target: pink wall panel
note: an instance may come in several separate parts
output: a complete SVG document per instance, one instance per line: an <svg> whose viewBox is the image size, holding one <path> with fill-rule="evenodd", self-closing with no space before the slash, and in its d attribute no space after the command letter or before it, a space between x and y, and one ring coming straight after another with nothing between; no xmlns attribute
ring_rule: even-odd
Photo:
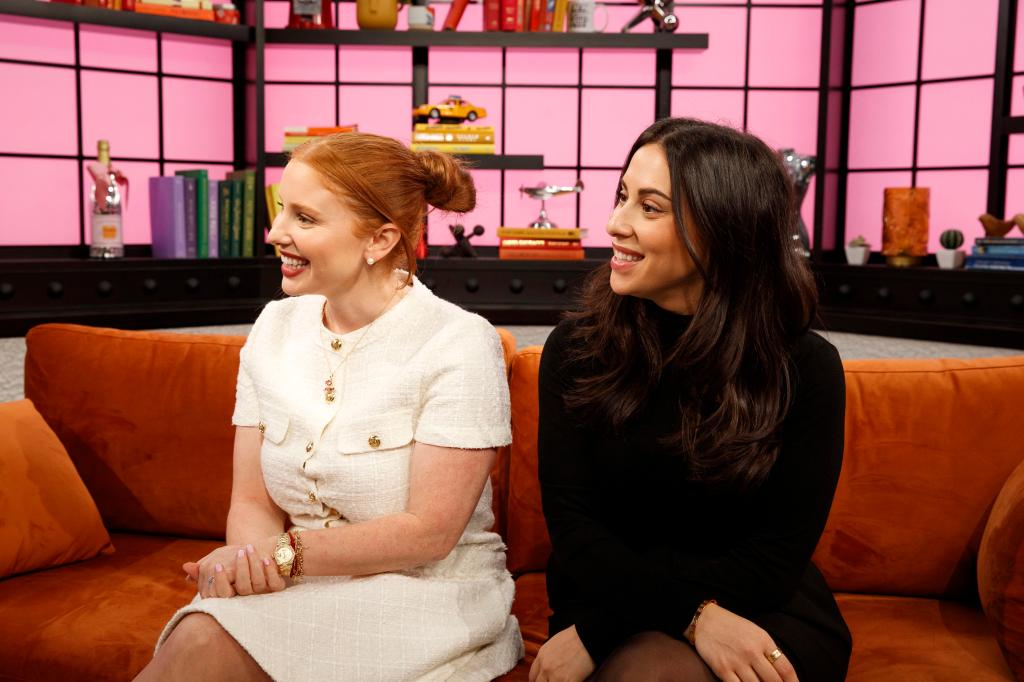
<svg viewBox="0 0 1024 682"><path fill-rule="evenodd" d="M918 151L918 166L988 165L991 127L991 115L993 91L992 78L959 82L928 84L921 87Z"/></svg>
<svg viewBox="0 0 1024 682"><path fill-rule="evenodd" d="M546 88L542 89L524 88L508 88L506 92L506 106L507 124L505 128L506 154L543 154L545 162L550 165L575 165L577 158L577 91L573 89Z"/></svg>
<svg viewBox="0 0 1024 682"><path fill-rule="evenodd" d="M180 35L165 34L162 39L162 60L164 73L230 79L232 75L232 58L231 43L228 41Z"/></svg>
<svg viewBox="0 0 1024 682"><path fill-rule="evenodd" d="M1012 81L1011 100L1011 116L1024 116L1024 76L1015 76Z"/></svg>
<svg viewBox="0 0 1024 682"><path fill-rule="evenodd" d="M483 8L481 3L474 3L466 7L462 16L457 26L457 30L464 31L479 31L483 30ZM435 27L440 29L447 17L448 11L451 7L451 4L434 4L435 14ZM407 10L402 14L407 14Z"/></svg>
<svg viewBox="0 0 1024 682"><path fill-rule="evenodd" d="M268 151L281 151L283 144L284 131L286 127L301 126L332 126L335 121L335 102L334 85L268 85L265 89L265 142Z"/></svg>
<svg viewBox="0 0 1024 682"><path fill-rule="evenodd" d="M749 82L751 86L778 87L817 87L819 81L822 13L820 9L806 8L758 8L751 11L751 24L749 70Z"/></svg>
<svg viewBox="0 0 1024 682"><path fill-rule="evenodd" d="M695 90L677 89L672 92L671 105L671 115L675 117L688 117L697 118L742 129L743 125L743 115L744 99L742 90Z"/></svg>
<svg viewBox="0 0 1024 682"><path fill-rule="evenodd" d="M478 223L485 228L485 233L478 237L472 237L471 242L475 245L492 246L498 244L497 229L500 225L501 197L501 172L496 170L477 170L472 172L476 189L477 201L475 210L462 216L445 213L435 209L428 214L428 243L432 245L451 244L455 242L448 225L461 224L469 231Z"/></svg>
<svg viewBox="0 0 1024 682"><path fill-rule="evenodd" d="M749 131L760 137L773 149L792 148L803 154L814 154L816 149L817 133L817 107L818 95L816 91L763 91L751 90L748 97L748 110L747 127Z"/></svg>
<svg viewBox="0 0 1024 682"><path fill-rule="evenodd" d="M1018 3L1018 10L1016 24L1015 56L1014 63L1014 72L1024 72L1024 3Z"/></svg>
<svg viewBox="0 0 1024 682"><path fill-rule="evenodd" d="M1004 217L1008 217L1020 213L1024 213L1024 169L1016 168L1018 169L1010 169L1007 174L1006 207Z"/></svg>
<svg viewBox="0 0 1024 682"><path fill-rule="evenodd" d="M831 33L829 45L831 50L830 61L829 85L837 88L843 86L844 70L843 58L845 46L845 28L848 18L848 10L844 8L834 8L832 12Z"/></svg>
<svg viewBox="0 0 1024 682"><path fill-rule="evenodd" d="M650 50L596 49L584 49L583 54L583 83L589 85L654 86L656 69L655 52Z"/></svg>
<svg viewBox="0 0 1024 682"><path fill-rule="evenodd" d="M287 26L289 13L289 2L285 1L269 1L264 3L264 23L267 28L283 28ZM355 9L354 3L351 3L352 16L354 17Z"/></svg>
<svg viewBox="0 0 1024 682"><path fill-rule="evenodd" d="M886 187L909 187L911 182L911 174L907 172L883 172L879 173L852 173L848 175L846 203L846 223L845 230L847 242L859 235L863 235L870 243L873 251L881 251L883 192Z"/></svg>
<svg viewBox="0 0 1024 682"><path fill-rule="evenodd" d="M375 82L408 83L412 81L412 63L411 48L396 46L341 46L339 50L339 75L341 82Z"/></svg>
<svg viewBox="0 0 1024 682"><path fill-rule="evenodd" d="M842 91L836 91L829 91L828 96L829 102L827 111L828 119L827 124L829 133L826 138L826 156L825 165L832 170L839 167L841 145L842 141L840 135L842 107Z"/></svg>
<svg viewBox="0 0 1024 682"><path fill-rule="evenodd" d="M619 171L596 170L583 170L582 177L586 188L583 194L580 209L580 226L588 230L587 236L583 240L584 245L590 247L608 247L611 243L611 239L606 230L607 223L614 205L619 176ZM623 158L628 151L624 149Z"/></svg>
<svg viewBox="0 0 1024 682"><path fill-rule="evenodd" d="M193 164L165 163L164 168L164 175L168 176L173 175L179 170L204 169L208 171L209 180L221 180L226 179L226 174L234 170L233 165L229 164ZM271 183L268 179L267 184Z"/></svg>
<svg viewBox="0 0 1024 682"><path fill-rule="evenodd" d="M917 187L930 187L929 244L929 252L934 252L940 248L939 237L943 230L954 228L961 230L965 236L965 244L969 246L973 244L975 237L984 236L984 231L977 218L986 211L988 170L976 171L941 171L919 172L917 178Z"/></svg>
<svg viewBox="0 0 1024 682"><path fill-rule="evenodd" d="M0 186L4 187L4 197L18 197L17 201L5 201L4 218L0 223L0 246L79 244L78 180L78 162L71 160L41 159L0 157Z"/></svg>
<svg viewBox="0 0 1024 682"><path fill-rule="evenodd" d="M283 174L283 167L267 167L265 170L265 182L268 186L270 184L279 183Z"/></svg>
<svg viewBox="0 0 1024 682"><path fill-rule="evenodd" d="M579 80L579 51L553 48L534 49L522 48L511 48L506 50L506 82L510 84L541 85L576 85Z"/></svg>
<svg viewBox="0 0 1024 682"><path fill-rule="evenodd" d="M852 91L850 105L850 125L848 155L848 167L853 168L909 167L912 163L913 144L915 88L911 86Z"/></svg>
<svg viewBox="0 0 1024 682"><path fill-rule="evenodd" d="M614 33L619 32L637 13L639 6L630 4L616 5L598 3L598 8L595 14L595 26L599 32ZM629 33L653 33L653 24L648 18L641 23L631 29ZM607 10L607 24L602 9L603 5Z"/></svg>
<svg viewBox="0 0 1024 682"><path fill-rule="evenodd" d="M87 155L94 151L97 139L109 139L112 156L156 158L159 152L158 98L156 77L91 71L83 71L81 75L82 97L82 146ZM120 93L115 106L112 101L112 93Z"/></svg>
<svg viewBox="0 0 1024 682"><path fill-rule="evenodd" d="M226 161L233 160L233 114L232 87L231 83L172 78L163 79L164 97L164 153L166 158Z"/></svg>
<svg viewBox="0 0 1024 682"><path fill-rule="evenodd" d="M836 220L838 208L837 198L838 190L838 172L827 172L824 176L826 184L825 207L823 214L823 236L821 244L823 249L830 250L838 247L836 236ZM805 219L806 223L813 239L813 222L809 222Z"/></svg>
<svg viewBox="0 0 1024 682"><path fill-rule="evenodd" d="M588 89L583 91L582 98L581 163L585 166L620 166L633 143L640 133L654 121L655 96L653 90Z"/></svg>
<svg viewBox="0 0 1024 682"><path fill-rule="evenodd" d="M65 22L50 21L4 16L0 18L0 58L17 59L62 64L74 64L74 37L72 24Z"/></svg>
<svg viewBox="0 0 1024 682"><path fill-rule="evenodd" d="M820 6L822 4L822 0L786 0L786 4L803 5L816 5ZM776 0L752 0L752 5L765 4L777 4Z"/></svg>
<svg viewBox="0 0 1024 682"><path fill-rule="evenodd" d="M270 81L333 82L335 77L334 46L326 45L271 44L266 46L265 57L265 79Z"/></svg>
<svg viewBox="0 0 1024 682"><path fill-rule="evenodd" d="M1008 160L1009 164L1024 165L1024 134L1016 134L1010 136Z"/></svg>
<svg viewBox="0 0 1024 682"><path fill-rule="evenodd" d="M854 19L853 59L851 81L853 86L911 81L916 78L919 26L920 0L897 0L856 7Z"/></svg>
<svg viewBox="0 0 1024 682"><path fill-rule="evenodd" d="M674 86L698 85L725 86L743 86L745 77L746 31L747 12L745 8L720 8L686 7L680 9L680 31L709 33L709 47L704 50L673 50L672 82Z"/></svg>
<svg viewBox="0 0 1024 682"><path fill-rule="evenodd" d="M0 106L0 151L54 154L77 154L77 134L75 92L75 75L73 69L0 63L0 93L18 93L18 97L8 97L4 106ZM42 117L39 112L47 112Z"/></svg>
<svg viewBox="0 0 1024 682"><path fill-rule="evenodd" d="M429 83L464 83L501 85L502 56L500 48L435 47L429 50Z"/></svg>
<svg viewBox="0 0 1024 682"><path fill-rule="evenodd" d="M123 228L124 244L149 244L151 240L148 187L148 178L159 175L159 165L155 163L131 162L120 162L113 156L112 163L128 176L130 185L127 203L124 209L123 220ZM88 207L88 193L91 186L91 180L83 166L81 174L86 200L83 208L86 218L85 243L91 243Z"/></svg>
<svg viewBox="0 0 1024 682"><path fill-rule="evenodd" d="M960 0L929 0L925 6L925 24L922 60L922 79L930 79L993 74L995 66L995 34L997 26L998 0L974 0L967 2Z"/></svg>
<svg viewBox="0 0 1024 682"><path fill-rule="evenodd" d="M156 34L154 32L133 30L83 24L80 28L80 59L82 66L91 67L126 69L155 72L157 68Z"/></svg>
<svg viewBox="0 0 1024 682"><path fill-rule="evenodd" d="M572 185L578 180L574 170L546 170L505 171L505 226L526 227L539 216L540 201L519 193L520 186L534 186L540 184ZM575 194L564 194L546 201L546 209L550 220L560 227L577 227ZM587 200L587 189L583 194L583 201Z"/></svg>
<svg viewBox="0 0 1024 682"><path fill-rule="evenodd" d="M460 94L468 101L485 109L487 113L486 117L480 118L475 125L494 127L496 153L502 154L501 136L502 126L501 95L501 89L497 87L460 87L456 90L446 85L428 88L428 101L433 102L443 101L449 94ZM411 119L411 91L407 96L403 122L404 130L410 131L412 126ZM412 139L407 131L405 140ZM525 153L525 152L510 152L508 153Z"/></svg>
<svg viewBox="0 0 1024 682"><path fill-rule="evenodd" d="M408 145L411 139L411 107L412 95L410 86L343 86L339 87L340 121L344 123L358 123L360 131L392 137Z"/></svg>

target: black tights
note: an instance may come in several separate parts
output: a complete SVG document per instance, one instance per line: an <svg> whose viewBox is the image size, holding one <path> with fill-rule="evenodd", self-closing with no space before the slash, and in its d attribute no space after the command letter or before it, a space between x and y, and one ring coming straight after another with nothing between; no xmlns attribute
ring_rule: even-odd
<svg viewBox="0 0 1024 682"><path fill-rule="evenodd" d="M662 632L646 631L632 637L613 651L587 682L714 682L718 680L693 647L687 643L672 638Z"/></svg>

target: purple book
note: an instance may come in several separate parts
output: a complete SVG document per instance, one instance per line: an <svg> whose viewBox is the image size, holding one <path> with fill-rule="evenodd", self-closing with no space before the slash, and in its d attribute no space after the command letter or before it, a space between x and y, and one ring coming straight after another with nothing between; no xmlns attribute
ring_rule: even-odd
<svg viewBox="0 0 1024 682"><path fill-rule="evenodd" d="M149 190L152 252L154 258L187 258L186 240L185 191L185 178L180 176L167 176L165 177L150 177L149 182Z"/></svg>

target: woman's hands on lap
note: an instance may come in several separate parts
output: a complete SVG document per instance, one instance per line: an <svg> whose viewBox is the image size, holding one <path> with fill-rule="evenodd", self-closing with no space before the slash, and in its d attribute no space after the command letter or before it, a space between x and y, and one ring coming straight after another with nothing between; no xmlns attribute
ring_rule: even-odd
<svg viewBox="0 0 1024 682"><path fill-rule="evenodd" d="M530 669L529 682L581 682L594 672L595 664L578 636L575 626L573 625L550 638L540 649Z"/></svg>
<svg viewBox="0 0 1024 682"><path fill-rule="evenodd" d="M258 542L259 547L252 545L228 545L218 548L196 562L186 562L182 567L186 574L186 579L197 581L198 591L201 598L242 596L280 591L287 587L284 578L279 574L276 563L269 558L276 543L276 537Z"/></svg>
<svg viewBox="0 0 1024 682"><path fill-rule="evenodd" d="M697 622L694 638L697 652L718 678L726 682L799 682L792 664L784 654L773 662L768 659L768 654L776 650L777 646L767 632L752 622L733 613L715 604L707 604Z"/></svg>

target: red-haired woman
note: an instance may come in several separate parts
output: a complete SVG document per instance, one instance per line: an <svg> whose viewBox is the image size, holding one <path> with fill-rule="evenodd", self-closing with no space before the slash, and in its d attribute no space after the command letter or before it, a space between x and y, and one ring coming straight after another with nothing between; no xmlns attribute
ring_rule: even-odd
<svg viewBox="0 0 1024 682"><path fill-rule="evenodd" d="M540 649L530 680L725 680L729 682L824 682L844 679L851 648L851 637L829 589L810 559L826 522L841 467L845 401L843 368L835 348L808 328L815 315L816 293L806 262L795 252L791 188L777 155L755 137L724 127L686 119L665 119L643 132L627 156L607 230L613 240L614 258L589 281L581 309L559 324L544 346L540 370L539 464L544 510L553 548L548 571L551 639Z"/></svg>
<svg viewBox="0 0 1024 682"><path fill-rule="evenodd" d="M138 679L410 680L489 679L512 669L523 650L517 623L510 613L513 590L500 537L489 530L493 522L489 476L496 448L510 442L508 390L499 336L486 321L434 296L415 277L415 250L427 205L460 213L472 209L476 197L470 176L448 155L412 152L392 139L355 133L329 137L296 149L279 184L283 208L268 237L281 251L282 288L289 297L269 304L259 316L241 353L235 412L234 478L226 532L227 545L183 567L198 586L198 597L175 614L161 635L155 657Z"/></svg>

